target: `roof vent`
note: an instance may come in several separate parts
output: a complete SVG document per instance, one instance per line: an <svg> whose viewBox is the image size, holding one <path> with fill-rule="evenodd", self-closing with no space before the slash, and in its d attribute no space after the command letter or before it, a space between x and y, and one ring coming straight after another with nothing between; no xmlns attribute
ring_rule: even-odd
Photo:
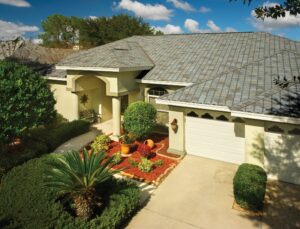
<svg viewBox="0 0 300 229"><path fill-rule="evenodd" d="M130 49L127 48L117 47L115 48L114 49L114 50L121 51L128 51Z"/></svg>

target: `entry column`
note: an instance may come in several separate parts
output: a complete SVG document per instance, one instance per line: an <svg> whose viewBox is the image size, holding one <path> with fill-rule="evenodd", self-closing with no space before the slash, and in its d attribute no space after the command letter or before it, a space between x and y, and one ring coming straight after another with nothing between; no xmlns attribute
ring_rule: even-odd
<svg viewBox="0 0 300 229"><path fill-rule="evenodd" d="M113 133L112 140L119 141L119 139L121 132L121 98L119 97L113 97L112 100L112 107L113 125Z"/></svg>

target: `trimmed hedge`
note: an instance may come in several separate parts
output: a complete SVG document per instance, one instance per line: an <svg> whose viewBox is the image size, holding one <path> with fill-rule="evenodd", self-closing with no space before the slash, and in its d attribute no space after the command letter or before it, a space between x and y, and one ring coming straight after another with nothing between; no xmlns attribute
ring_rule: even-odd
<svg viewBox="0 0 300 229"><path fill-rule="evenodd" d="M86 121L80 120L75 120L75 121L64 123L50 131L46 128L37 128L32 130L28 132L27 137L28 138L46 144L50 152L54 150L60 145L70 139L77 136L82 134L88 131L90 126L90 123Z"/></svg>
<svg viewBox="0 0 300 229"><path fill-rule="evenodd" d="M55 149L60 145L71 138L75 137L88 131L90 124L85 121L80 120L67 123L63 123L54 128L45 128L43 127L30 130L26 135L23 140L25 149L21 152L5 153L0 153L0 178L8 171L14 167L23 163L29 160L51 152Z"/></svg>
<svg viewBox="0 0 300 229"><path fill-rule="evenodd" d="M244 164L240 165L236 173L233 181L234 187L234 194L236 202L242 207L247 209L256 211L257 210L262 210L266 189L267 175L265 171L260 167L256 165L244 163Z"/></svg>
<svg viewBox="0 0 300 229"><path fill-rule="evenodd" d="M58 198L57 194L53 189L44 186L45 177L44 173L49 167L49 161L61 155L55 154L51 154L40 158L32 160L11 170L2 180L0 191L0 228L67 228L115 228L119 227L130 218L137 208L139 203L140 192L138 187L134 184L130 182L122 180L111 179L104 183L99 190L102 192L104 208L97 216L89 221L73 217L62 205Z"/></svg>

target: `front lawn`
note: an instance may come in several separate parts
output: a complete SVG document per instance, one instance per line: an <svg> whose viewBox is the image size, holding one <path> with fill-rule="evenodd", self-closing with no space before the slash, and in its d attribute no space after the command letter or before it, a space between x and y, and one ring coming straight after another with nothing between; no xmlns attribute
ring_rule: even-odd
<svg viewBox="0 0 300 229"><path fill-rule="evenodd" d="M52 154L40 158L29 161L22 165L14 168L6 175L3 177L0 189L0 228L80 228L117 228L130 218L138 206L140 194L137 186L131 183L124 181L116 180L112 178L101 185L101 189L97 189L98 194L102 197L103 203L100 209L92 219L88 220L81 219L74 216L71 206L63 202L55 190L50 187L45 187L45 171L50 169L49 162L62 155Z"/></svg>

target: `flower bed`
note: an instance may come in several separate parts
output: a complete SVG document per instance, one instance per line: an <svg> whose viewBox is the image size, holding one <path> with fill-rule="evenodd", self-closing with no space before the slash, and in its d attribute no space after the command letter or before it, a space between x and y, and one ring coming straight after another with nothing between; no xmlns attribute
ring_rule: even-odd
<svg viewBox="0 0 300 229"><path fill-rule="evenodd" d="M124 157L120 163L112 167L114 169L119 169L123 168L121 174L127 177L141 181L146 183L150 183L155 185L159 185L160 183L168 174L180 161L181 157L173 154L167 153L168 145L168 137L166 136L156 134L150 137L155 143L155 147L151 151L151 155L149 160L153 162L162 161L162 165L155 166L151 172L145 172L141 171L138 167L134 166L130 163L130 159L132 161L141 162L141 157L140 153L136 150L141 142L136 142L136 146L134 151L130 153L130 157ZM113 141L110 144L109 150L107 152L108 156L112 156L116 153L120 152L121 148L121 143ZM85 147L88 149L91 147Z"/></svg>

